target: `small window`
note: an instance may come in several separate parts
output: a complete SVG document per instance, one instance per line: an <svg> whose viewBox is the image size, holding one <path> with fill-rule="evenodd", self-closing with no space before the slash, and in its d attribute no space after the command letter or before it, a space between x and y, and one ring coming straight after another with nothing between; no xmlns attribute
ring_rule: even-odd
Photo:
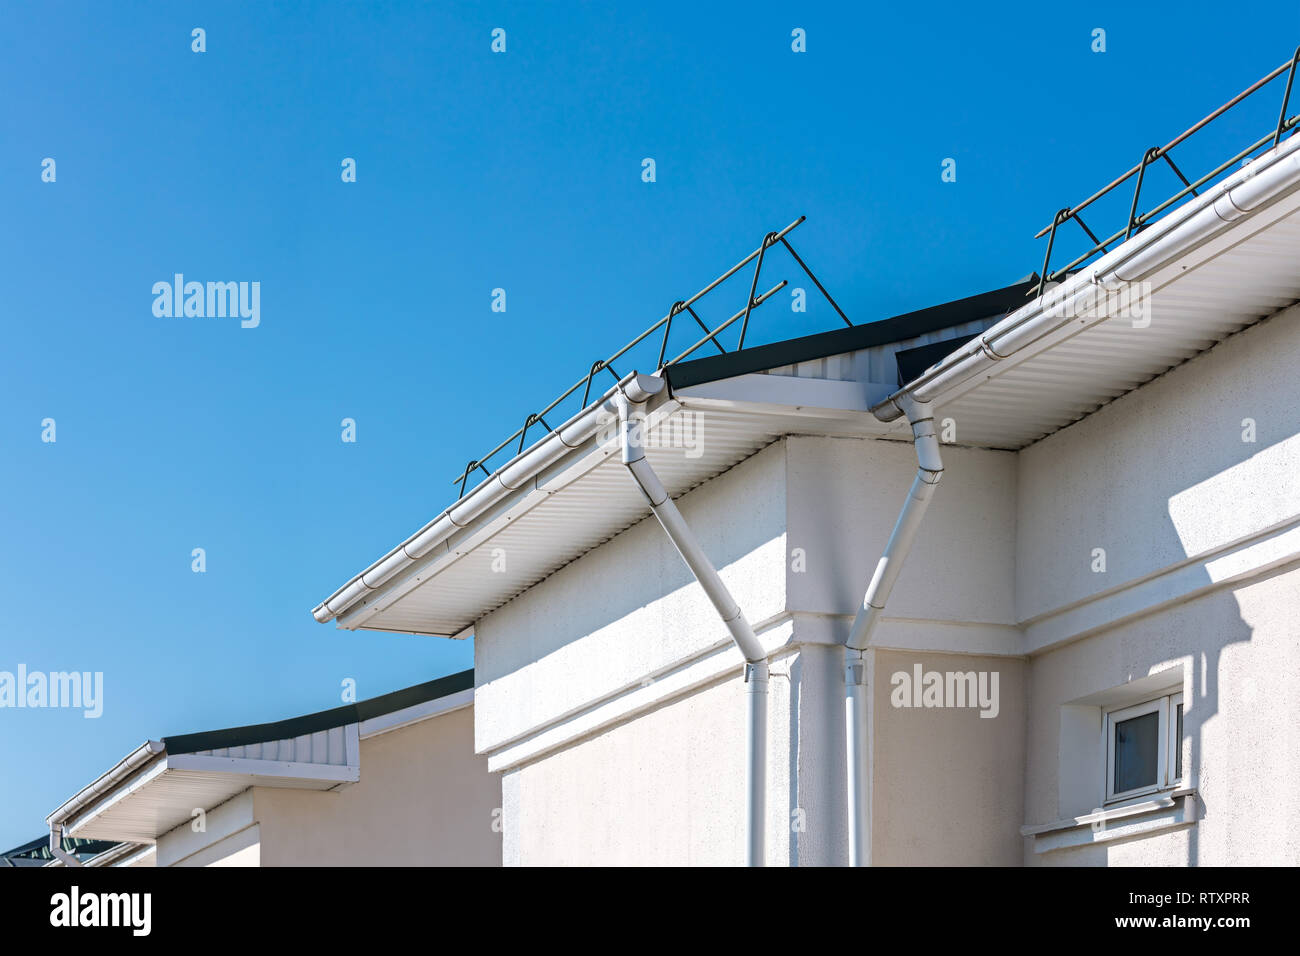
<svg viewBox="0 0 1300 956"><path fill-rule="evenodd" d="M1120 801L1176 787L1182 780L1182 694L1172 694L1133 706L1107 712L1106 729L1106 802Z"/></svg>

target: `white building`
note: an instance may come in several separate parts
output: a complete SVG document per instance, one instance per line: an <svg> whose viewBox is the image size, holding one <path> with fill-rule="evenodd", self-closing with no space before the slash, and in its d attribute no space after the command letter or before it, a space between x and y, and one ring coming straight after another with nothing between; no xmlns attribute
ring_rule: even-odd
<svg viewBox="0 0 1300 956"><path fill-rule="evenodd" d="M55 810L46 821L63 848L56 863L69 863L68 845L106 840L116 844L93 857L74 861L86 866L229 866L500 865L500 783L473 750L473 675L466 671L369 700L273 723L168 737L146 742Z"/></svg>
<svg viewBox="0 0 1300 956"><path fill-rule="evenodd" d="M1034 297L1029 282L907 316L623 375L616 386L513 459L316 608L316 618L347 628L475 637L474 746L503 781L504 862L514 864L801 864L1300 864L1300 821L1277 802L1300 778L1300 454L1300 138L1291 137Z"/></svg>

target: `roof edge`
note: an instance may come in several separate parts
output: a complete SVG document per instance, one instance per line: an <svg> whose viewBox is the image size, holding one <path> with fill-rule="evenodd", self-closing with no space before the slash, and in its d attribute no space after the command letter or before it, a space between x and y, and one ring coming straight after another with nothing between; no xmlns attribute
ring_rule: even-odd
<svg viewBox="0 0 1300 956"><path fill-rule="evenodd" d="M326 623L341 616L369 594L382 589L398 575L441 546L458 530L471 526L478 517L508 494L524 486L546 467L583 444L598 431L601 413L616 415L618 401L624 399L640 406L666 391L666 379L633 371L621 379L598 399L578 412L566 422L511 459L398 546L351 579L313 609L312 614L319 623Z"/></svg>
<svg viewBox="0 0 1300 956"><path fill-rule="evenodd" d="M165 753L165 747L162 741L149 740L131 752L108 771L84 787L53 811L46 819L46 824L62 823L108 792L114 789Z"/></svg>
<svg viewBox="0 0 1300 956"><path fill-rule="evenodd" d="M1272 206L1300 188L1300 136L1293 136L1258 157L1206 191L1187 200L1152 225L1029 302L871 407L872 412L880 421L894 421L903 415L901 400L906 396L921 402L940 402L945 394L1075 321L1070 312L1074 298L1090 296L1097 287L1144 282L1176 260ZM1012 345L999 344L998 339L1006 339Z"/></svg>
<svg viewBox="0 0 1300 956"><path fill-rule="evenodd" d="M221 749L295 737L361 722L474 688L474 669L469 669L377 697L327 710L268 723L164 737L163 741L169 754L191 754L201 751Z"/></svg>

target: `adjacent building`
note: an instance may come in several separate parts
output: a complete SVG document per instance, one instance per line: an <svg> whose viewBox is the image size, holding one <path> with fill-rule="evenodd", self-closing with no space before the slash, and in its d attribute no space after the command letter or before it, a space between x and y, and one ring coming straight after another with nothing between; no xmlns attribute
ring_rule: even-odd
<svg viewBox="0 0 1300 956"><path fill-rule="evenodd" d="M354 704L273 723L168 737L145 743L54 811L46 821L66 852L53 854L47 840L38 855L68 863L68 849L83 866L343 866L500 865L500 783L473 750L473 673L467 671Z"/></svg>

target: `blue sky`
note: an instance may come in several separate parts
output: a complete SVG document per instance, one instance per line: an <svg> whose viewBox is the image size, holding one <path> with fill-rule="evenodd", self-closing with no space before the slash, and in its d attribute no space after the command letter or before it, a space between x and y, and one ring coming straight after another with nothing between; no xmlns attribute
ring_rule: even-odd
<svg viewBox="0 0 1300 956"><path fill-rule="evenodd" d="M1041 265L1041 226L1287 58L1300 40L1300 7L1264 2L1223 32L1221 4L962 5L426 3L341 4L47 3L0 9L0 255L5 331L0 381L0 671L103 671L104 713L0 708L0 849L41 834L44 815L146 738L277 719L338 705L345 677L365 698L472 666L472 643L338 630L310 618L315 603L449 504L453 475L615 349L800 214L810 217L790 238L856 323L1010 284ZM179 272L196 281L260 281L261 325L243 330L236 319L156 318L151 287ZM1227 118L1176 154L1199 174L1275 123L1281 87L1262 104ZM779 296L755 316L753 342L834 327L839 319L817 299L799 316ZM729 285L707 316L717 321L743 305L744 288ZM341 182L342 158L357 160L357 182ZM341 442L341 419L357 421L357 442ZM492 289L506 289L507 312L491 312ZM783 259L764 278L800 278ZM191 51L192 28L206 29L206 53ZM191 551L205 548L207 572L191 572ZM807 53L791 51L792 29L806 30ZM956 159L957 182L941 182L943 159ZM506 53L489 49L495 27L506 29ZM1093 228L1117 226L1127 209L1111 210ZM56 420L57 442L40 441L44 418ZM1091 51L1093 28L1106 29L1106 52ZM43 158L56 160L56 182L41 182ZM642 182L643 158L656 160L656 182Z"/></svg>

